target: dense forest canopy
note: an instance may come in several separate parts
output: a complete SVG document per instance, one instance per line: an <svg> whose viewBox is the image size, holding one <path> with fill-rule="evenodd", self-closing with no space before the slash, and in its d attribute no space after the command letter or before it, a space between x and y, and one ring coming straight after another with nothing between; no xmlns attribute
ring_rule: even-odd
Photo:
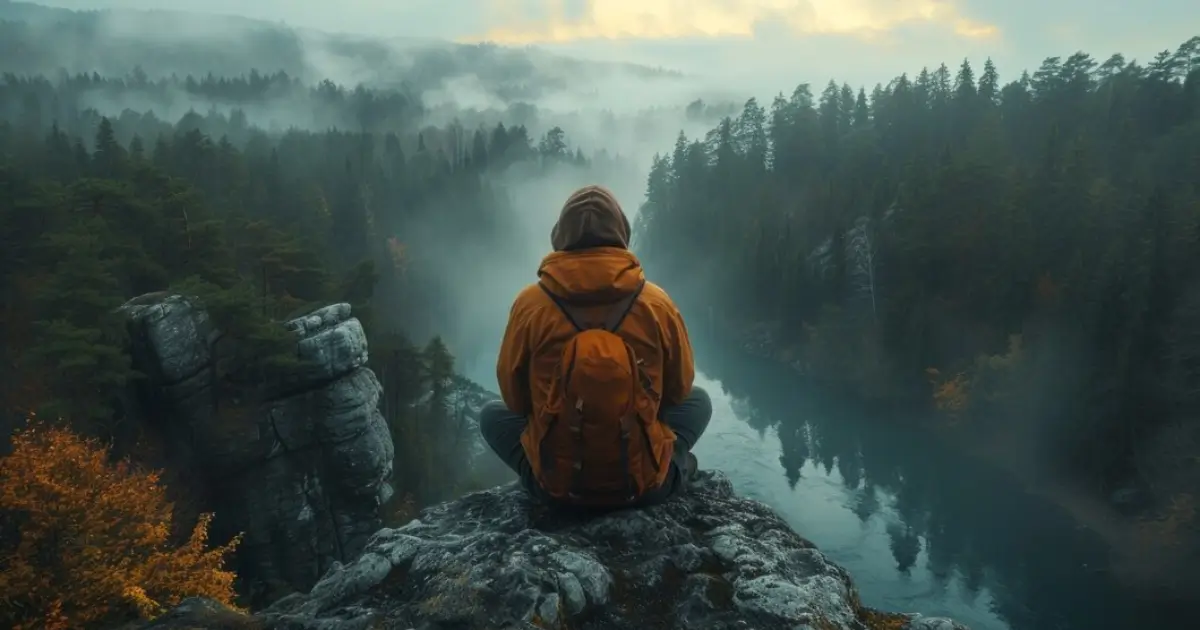
<svg viewBox="0 0 1200 630"><path fill-rule="evenodd" d="M955 71L944 65L864 90L830 81L818 94L806 83L765 107L752 98L738 116L726 118L700 139L680 135L673 151L655 159L638 225L639 251L694 313L708 313L717 326L737 333L751 325L769 329L785 349L778 353L814 378L858 396L892 400L933 399L946 414L998 445L1015 465L1048 464L1106 492L1132 487L1149 494L1158 508L1197 527L1194 499L1200 495L1200 426L1196 393L1200 388L1200 40L1198 36L1142 65L1116 54L1102 61L1082 52L1046 59L1038 68L1004 84L991 60L978 70L965 60Z"/></svg>
<svg viewBox="0 0 1200 630"><path fill-rule="evenodd" d="M133 377L118 305L147 291L178 290L202 297L227 334L242 341L245 350L222 375L233 387L256 383L286 366L285 335L276 322L334 301L350 301L367 330L398 445L397 485L419 504L456 493L462 479L440 474L438 483L424 483L417 469L468 456L467 422L462 405L451 402L478 390L455 374L450 348L438 335L471 344L473 279L491 256L528 263L523 275L532 276L536 256L524 247L526 225L513 201L513 186L520 182L585 180L621 166L616 158L585 156L558 127L534 139L522 125L467 129L460 124L434 128L416 123L420 108L398 91L348 90L328 82L306 88L293 79L252 73L244 78L180 80L196 89L250 99L276 87L289 91L296 107L350 120L360 99L387 105L386 133L347 124L348 129L271 131L251 125L241 111L192 113L166 120L149 108L106 118L78 96L99 89L117 98L150 85L86 74L52 80L8 75L0 81L0 276L2 349L0 399L9 428L30 411L67 418L90 433L115 438L123 416L114 396ZM422 414L428 428L417 441L402 423Z"/></svg>

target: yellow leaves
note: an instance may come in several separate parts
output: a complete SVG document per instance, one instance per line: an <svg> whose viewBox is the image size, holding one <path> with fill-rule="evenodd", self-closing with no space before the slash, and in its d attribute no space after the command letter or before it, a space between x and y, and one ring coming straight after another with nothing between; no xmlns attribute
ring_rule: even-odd
<svg viewBox="0 0 1200 630"><path fill-rule="evenodd" d="M951 380L943 382L937 387L934 397L937 402L939 409L947 410L953 412L958 412L965 409L969 401L968 394L969 381L965 374L959 373Z"/></svg>
<svg viewBox="0 0 1200 630"><path fill-rule="evenodd" d="M224 569L225 559L238 543L237 537L227 545L208 549L207 544L211 514L201 515L187 543L175 548L170 541L172 509L157 473L138 471L127 462L109 463L107 449L96 441L84 439L64 427L32 422L12 439L13 452L0 460L0 515L17 523L19 534L0 568L0 591L6 595L0 611L0 626L23 628L83 628L139 617L149 619L188 596L203 596L232 605L234 574Z"/></svg>
<svg viewBox="0 0 1200 630"><path fill-rule="evenodd" d="M72 627L71 622L63 613L62 608L63 603L61 599L55 599L43 620L42 627L45 630L67 630Z"/></svg>
<svg viewBox="0 0 1200 630"><path fill-rule="evenodd" d="M951 377L945 376L936 368L927 368L925 372L932 387L932 397L936 409L946 414L952 423L956 423L974 403L984 405L1006 398L1013 386L1013 380L1024 358L1023 338L1020 334L1009 335L1006 353L997 355L979 355L967 370L957 372Z"/></svg>
<svg viewBox="0 0 1200 630"><path fill-rule="evenodd" d="M940 372L935 368L928 368L926 372L930 379L933 390L933 400L937 409L947 414L952 420L957 421L960 414L967 409L970 399L969 395L970 381L965 373L959 373L948 379L942 378Z"/></svg>
<svg viewBox="0 0 1200 630"><path fill-rule="evenodd" d="M139 616L143 618L152 618L165 611L160 604L149 597L143 588L139 586L127 586L124 590L122 594L125 600L131 604L137 611Z"/></svg>

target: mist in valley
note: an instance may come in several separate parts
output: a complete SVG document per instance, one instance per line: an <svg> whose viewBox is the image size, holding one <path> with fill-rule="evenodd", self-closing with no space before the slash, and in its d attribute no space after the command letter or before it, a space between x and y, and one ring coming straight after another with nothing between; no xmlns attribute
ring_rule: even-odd
<svg viewBox="0 0 1200 630"><path fill-rule="evenodd" d="M0 70L22 77L44 76L52 82L70 75L93 75L113 84L86 85L71 94L75 107L115 120L148 114L172 125L187 116L235 118L238 128L257 127L277 137L292 129L316 132L333 129L370 133L405 132L409 138L427 127L463 129L464 144L475 129L488 132L498 124L524 126L535 144L556 128L564 150L592 161L586 165L519 166L487 176L487 185L500 189L511 207L505 249L429 240L429 229L410 225L411 235L394 234L400 241L420 241L422 263L438 270L439 307L429 326L417 325L409 332L420 340L441 333L472 379L494 388L493 359L512 299L525 284L536 280L537 263L549 249L549 232L567 195L578 187L596 182L612 188L633 220L645 193L646 176L654 155L671 146L680 132L701 136L722 117L736 111L745 97L695 75L623 62L591 62L533 49L510 49L488 44L456 44L428 38L379 38L323 32L234 16L169 11L119 10L83 13L7 1L0 5L0 20L21 21L6 45L20 53L0 56ZM251 88L240 93L220 92L221 79L245 77ZM94 128L81 130L85 140L94 137Z"/></svg>

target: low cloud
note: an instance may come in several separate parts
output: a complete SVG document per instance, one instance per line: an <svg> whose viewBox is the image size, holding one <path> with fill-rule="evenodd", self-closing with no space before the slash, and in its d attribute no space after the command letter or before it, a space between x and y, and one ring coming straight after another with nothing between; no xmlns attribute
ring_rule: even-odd
<svg viewBox="0 0 1200 630"><path fill-rule="evenodd" d="M899 27L914 25L937 25L963 38L977 39L995 37L999 32L996 26L971 18L963 12L955 0L743 0L543 0L539 10L529 11L526 0L488 0L485 21L493 26L483 33L461 39L468 41L491 41L503 44L556 44L593 39L668 39L710 37L717 38L755 38L761 31L781 25L792 35L845 35L868 39L878 38Z"/></svg>

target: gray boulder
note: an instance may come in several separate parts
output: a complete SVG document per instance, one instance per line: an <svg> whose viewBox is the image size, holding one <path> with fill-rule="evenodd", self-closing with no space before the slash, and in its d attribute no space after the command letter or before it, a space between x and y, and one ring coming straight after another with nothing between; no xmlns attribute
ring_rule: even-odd
<svg viewBox="0 0 1200 630"><path fill-rule="evenodd" d="M951 620L877 612L863 607L848 574L794 532L766 505L736 496L722 473L704 473L688 494L662 506L590 517L560 513L532 504L514 484L480 492L425 510L419 519L399 528L379 530L355 561L334 566L307 594L292 594L250 618L258 627L294 630L351 630L387 628L427 630L532 628L621 629L760 630L907 628L966 630ZM206 613L173 617L158 627L209 627Z"/></svg>
<svg viewBox="0 0 1200 630"><path fill-rule="evenodd" d="M216 369L216 358L228 349L203 307L185 296L159 293L139 297L121 307L128 319L134 367L149 377L137 385L136 399L146 422L157 423L166 440L175 470L201 476L206 508L216 511L219 532L245 534L238 555L239 574L257 586L251 599L264 602L297 590L308 590L332 565L358 557L369 536L381 526L379 506L389 498L394 447L386 424L377 407L382 388L367 365L368 352L364 331L346 303L329 306L283 324L297 336L297 356L303 364L282 383L260 384L258 396L225 394Z"/></svg>

